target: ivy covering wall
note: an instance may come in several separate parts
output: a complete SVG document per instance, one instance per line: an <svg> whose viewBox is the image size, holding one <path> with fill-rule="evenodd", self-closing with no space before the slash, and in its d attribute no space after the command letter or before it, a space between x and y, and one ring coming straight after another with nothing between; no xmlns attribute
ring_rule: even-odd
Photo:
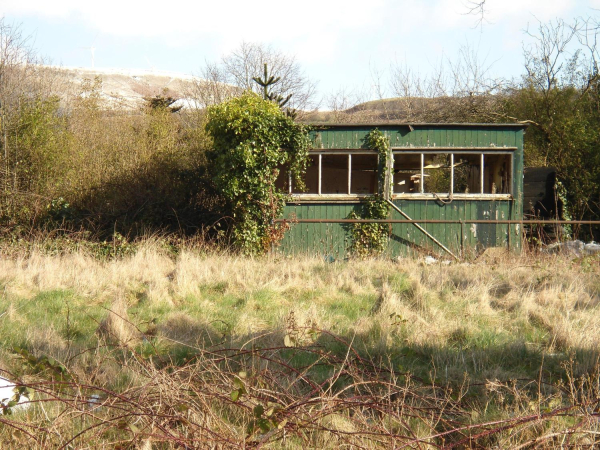
<svg viewBox="0 0 600 450"><path fill-rule="evenodd" d="M306 168L310 143L306 127L296 123L282 111L276 103L266 100L251 92L246 92L241 96L209 108L206 129L213 140L213 148L208 155L215 185L228 203L232 220L232 236L234 244L245 254L258 254L267 251L272 245L280 240L285 229L283 225L274 222L283 212L286 194L275 186L278 177L282 171L290 172L297 186L303 187L302 177Z"/></svg>

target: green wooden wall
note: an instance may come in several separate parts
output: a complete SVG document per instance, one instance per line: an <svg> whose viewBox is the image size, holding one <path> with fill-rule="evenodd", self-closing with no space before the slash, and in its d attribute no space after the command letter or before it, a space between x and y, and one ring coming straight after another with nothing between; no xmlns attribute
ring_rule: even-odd
<svg viewBox="0 0 600 450"><path fill-rule="evenodd" d="M412 125L412 130L406 125L383 125L377 127L389 137L392 147L454 147L458 149L516 147L513 159L513 200L454 200L447 205L435 200L414 200L410 199L394 200L395 204L414 220L518 220L522 218L523 142L524 127L511 125ZM465 223L461 224L420 224L430 233L456 254L478 252L487 247L507 247L519 251L521 244L519 225ZM340 258L347 256L350 243L350 224L330 224L296 223L287 232L279 248L286 253L302 253L324 255ZM359 125L323 127L312 132L314 149L351 149L366 148L364 141L366 134L376 126ZM390 228L390 238L387 252L392 256L416 252L443 253L439 246L412 224L392 224ZM298 202L286 204L284 218L311 219L346 219L353 210L360 214L360 204L355 202ZM390 219L405 219L396 211L392 210Z"/></svg>

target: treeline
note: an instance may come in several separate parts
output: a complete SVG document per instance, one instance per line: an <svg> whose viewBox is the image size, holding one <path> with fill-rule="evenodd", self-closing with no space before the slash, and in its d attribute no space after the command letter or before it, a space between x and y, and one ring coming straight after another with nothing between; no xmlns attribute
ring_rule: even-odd
<svg viewBox="0 0 600 450"><path fill-rule="evenodd" d="M568 23L560 20L539 24L536 30L527 31L529 44L523 46L524 65L521 77L507 80L493 76L492 67L482 63L476 51L464 47L455 61L443 61L430 75L423 77L404 64L390 66L390 85L386 87L376 78L373 82L379 97L379 101L368 101L358 92L344 89L329 97L328 102L331 112L327 118L313 116L317 121L332 118L339 122L395 121L445 123L459 122L489 123L518 122L528 124L525 136L525 167L544 166L555 167L561 184L556 187L556 194L565 204L564 218L600 220L600 58L598 43L600 23L597 18L585 18ZM576 238L591 239L600 237L600 227L575 227Z"/></svg>
<svg viewBox="0 0 600 450"><path fill-rule="evenodd" d="M218 197L211 189L210 183L206 183L204 156L209 144L204 131L203 119L194 112L174 113L169 101L150 99L144 107L134 113L106 108L100 95L100 79L85 82L79 94L69 104L50 91L20 92L12 109L5 108L3 116L2 159L0 201L0 223L5 233L21 235L35 229L52 229L85 230L100 239L117 232L130 237L158 230L193 233L201 226L218 220L215 207Z"/></svg>
<svg viewBox="0 0 600 450"><path fill-rule="evenodd" d="M202 230L227 229L231 210L215 188L208 157L213 145L205 130L206 108L249 90L261 91L261 87L243 74L263 75L264 62L280 80L272 94L283 99L292 94L288 106L298 112L296 120L349 122L372 121L434 122L528 122L525 147L527 166L555 166L564 185L566 202L572 219L600 218L600 98L596 23L592 19L568 24L561 21L540 25L525 52L524 75L518 79L502 80L491 77L489 68L482 68L474 53L465 48L459 60L440 66L439 72L423 79L404 66L392 66L389 91L380 90L380 101L369 103L342 90L326 99L327 114L311 112L315 105L315 84L308 79L294 59L262 45L242 44L238 51L214 64L206 64L201 80L190 86L189 95L196 107L178 110L167 93L149 98L135 111L110 106L101 94L101 79L87 80L77 92L70 93L59 71L46 69L16 28L0 21L0 225L3 236L21 237L36 230L79 231L103 240L117 233L130 238L160 230L190 235ZM592 229L580 229L580 237L591 238Z"/></svg>

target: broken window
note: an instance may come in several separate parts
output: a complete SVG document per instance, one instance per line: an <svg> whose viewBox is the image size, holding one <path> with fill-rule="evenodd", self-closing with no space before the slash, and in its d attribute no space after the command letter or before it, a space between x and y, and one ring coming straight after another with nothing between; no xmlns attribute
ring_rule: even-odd
<svg viewBox="0 0 600 450"><path fill-rule="evenodd" d="M466 195L507 195L511 194L512 174L512 153L499 151L484 152L465 149L450 152L444 148L445 152L424 150L393 151L393 195L400 196L414 194L418 195L443 196L453 195L456 199ZM296 196L309 196L330 197L348 196L357 197L371 195L377 193L378 169L378 157L375 152L355 151L330 151L311 153L304 180L307 189L300 190L282 170L276 184L279 188Z"/></svg>
<svg viewBox="0 0 600 450"><path fill-rule="evenodd" d="M423 193L447 193L451 192L451 173L452 169L451 154L425 154L423 160Z"/></svg>
<svg viewBox="0 0 600 450"><path fill-rule="evenodd" d="M394 154L393 187L393 193L409 194L410 193L421 193L421 154L406 153L404 154Z"/></svg>
<svg viewBox="0 0 600 450"><path fill-rule="evenodd" d="M321 187L320 194L349 194L349 155L338 154L332 155L325 154L321 156L321 168L320 181Z"/></svg>
<svg viewBox="0 0 600 450"><path fill-rule="evenodd" d="M349 182L351 194L364 195L373 194L377 192L377 183L378 157L374 154L358 154L354 155L350 154L350 168L351 166Z"/></svg>
<svg viewBox="0 0 600 450"><path fill-rule="evenodd" d="M462 195L467 194L511 194L512 153L495 152L474 152L438 153L433 151L413 152L394 151L394 184L393 193L397 195L410 194Z"/></svg>
<svg viewBox="0 0 600 450"><path fill-rule="evenodd" d="M483 193L492 194L506 194L510 193L510 183L511 179L510 174L512 170L510 155L502 154L486 154L484 157L484 174Z"/></svg>
<svg viewBox="0 0 600 450"><path fill-rule="evenodd" d="M292 187L291 193L295 195L343 195L362 196L377 193L377 169L378 162L377 155L373 152L340 152L331 153L316 153L309 156L309 162L304 180L307 189L301 190L290 181Z"/></svg>

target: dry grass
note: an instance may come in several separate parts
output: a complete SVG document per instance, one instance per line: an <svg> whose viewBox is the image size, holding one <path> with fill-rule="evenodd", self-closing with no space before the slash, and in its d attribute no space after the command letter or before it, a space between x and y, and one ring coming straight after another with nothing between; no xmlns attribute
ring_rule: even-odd
<svg viewBox="0 0 600 450"><path fill-rule="evenodd" d="M0 367L37 390L35 407L15 416L16 424L33 423L44 429L43 440L32 439L22 430L22 441L41 448L62 445L82 431L72 444L77 448L128 445L144 449L161 442L169 448L186 444L198 447L204 438L217 446L318 447L359 446L375 448L454 445L551 447L595 442L600 326L600 269L598 259L569 260L547 255L500 256L478 262L428 266L416 259L351 261L330 263L314 258L291 259L280 256L256 259L184 249L175 256L151 241L132 255L121 259L99 260L80 252L51 257L38 252L0 260ZM85 406L93 391L103 402L102 413L92 413ZM240 400L232 401L231 393L244 385ZM0 432L0 442L13 442L6 432ZM278 412L265 416L274 403Z"/></svg>

